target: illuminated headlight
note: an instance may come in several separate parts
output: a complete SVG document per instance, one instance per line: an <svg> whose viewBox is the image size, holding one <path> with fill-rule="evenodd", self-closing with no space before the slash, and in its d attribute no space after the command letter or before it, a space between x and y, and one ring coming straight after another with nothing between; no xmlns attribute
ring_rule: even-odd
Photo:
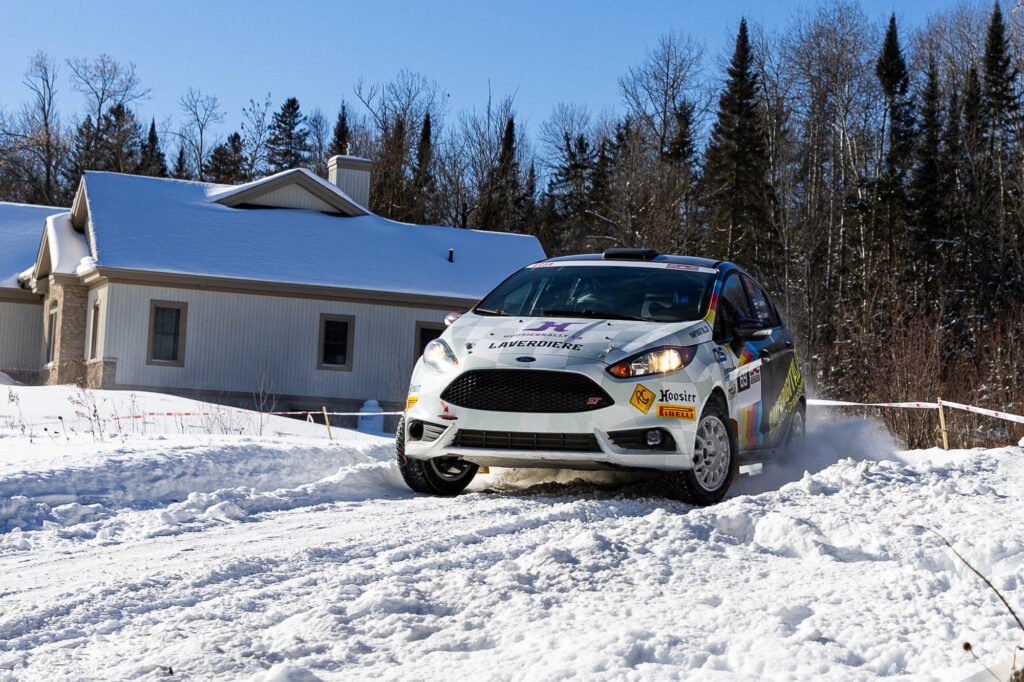
<svg viewBox="0 0 1024 682"><path fill-rule="evenodd" d="M423 355L424 362L430 367L440 372L446 372L457 366L458 362L457 358L447 344L438 338L429 342L426 346Z"/></svg>
<svg viewBox="0 0 1024 682"><path fill-rule="evenodd" d="M695 353L693 347L677 347L671 346L656 349L639 354L610 366L607 370L611 375L620 378L628 378L673 372L686 366L693 360Z"/></svg>

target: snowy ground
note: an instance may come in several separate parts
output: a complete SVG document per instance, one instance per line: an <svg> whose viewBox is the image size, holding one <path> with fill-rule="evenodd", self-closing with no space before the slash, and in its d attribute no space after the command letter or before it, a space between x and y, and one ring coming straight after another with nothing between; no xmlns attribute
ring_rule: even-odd
<svg viewBox="0 0 1024 682"><path fill-rule="evenodd" d="M130 679L331 680L368 679L773 679L963 679L983 669L960 647L966 639L988 664L1008 668L1013 646L1024 639L998 600L934 537L907 524L936 527L1019 608L1024 607L1024 533L1021 522L1024 449L897 452L871 422L815 419L809 446L799 461L742 477L731 500L701 510L658 498L652 484L606 476L573 483L571 477L495 471L455 500L412 496L393 467L390 440L338 430L330 443L322 426L247 414L135 420L131 429L74 416L74 388L0 387L0 680ZM97 412L107 417L132 410L203 411L206 407L172 397L96 393Z"/></svg>

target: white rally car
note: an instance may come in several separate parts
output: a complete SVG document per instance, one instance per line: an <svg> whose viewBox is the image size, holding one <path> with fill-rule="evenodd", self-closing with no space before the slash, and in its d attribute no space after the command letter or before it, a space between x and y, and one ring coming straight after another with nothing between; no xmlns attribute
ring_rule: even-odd
<svg viewBox="0 0 1024 682"><path fill-rule="evenodd" d="M513 274L427 346L413 372L406 407L397 435L397 455L404 479L414 491L450 496L464 490L480 466L585 469L652 469L662 471L671 495L698 505L720 501L737 473L741 456L770 454L804 435L805 393L792 339L765 290L734 264L697 258L663 255L648 249L610 249L603 254L555 258L532 264Z"/></svg>

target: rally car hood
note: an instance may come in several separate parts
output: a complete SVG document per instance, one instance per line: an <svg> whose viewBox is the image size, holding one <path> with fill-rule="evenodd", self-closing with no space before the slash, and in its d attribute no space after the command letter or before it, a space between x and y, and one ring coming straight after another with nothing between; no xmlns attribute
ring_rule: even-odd
<svg viewBox="0 0 1024 682"><path fill-rule="evenodd" d="M505 357L534 356L561 356L602 362L610 364L648 348L666 345L695 345L711 338L711 326L704 320L675 323L575 318L482 316L469 313L459 318L443 336L457 356L499 360Z"/></svg>

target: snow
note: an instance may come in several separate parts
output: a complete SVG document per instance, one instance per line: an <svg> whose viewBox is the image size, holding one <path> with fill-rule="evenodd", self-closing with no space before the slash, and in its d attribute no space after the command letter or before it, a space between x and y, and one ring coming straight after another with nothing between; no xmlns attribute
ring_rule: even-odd
<svg viewBox="0 0 1024 682"><path fill-rule="evenodd" d="M537 240L530 236L398 223L374 215L339 217L313 211L231 208L215 203L216 193L229 186L88 171L85 180L89 209L96 241L98 266L251 280L478 299L513 271L545 256ZM448 263L448 249L454 249L454 262Z"/></svg>
<svg viewBox="0 0 1024 682"><path fill-rule="evenodd" d="M0 202L0 288L18 288L18 274L31 267L35 261L40 245L45 219L49 216L66 210L61 208L4 202Z"/></svg>
<svg viewBox="0 0 1024 682"><path fill-rule="evenodd" d="M813 413L807 451L785 465L753 466L727 501L702 510L662 499L642 476L494 471L454 500L414 496L405 488L393 463L391 439L336 429L330 442L321 426L233 411L219 420L244 434L219 433L211 421L153 417L128 432L114 428L110 417L123 410L204 411L211 407L161 395L95 392L99 412L106 420L100 442L68 400L92 400L71 387L10 387L17 400L0 407L0 680L169 678L279 681L370 679L666 679L963 679L982 670L960 647L967 640L989 666L1005 671L1021 634L996 597L933 536L911 525L936 527L1017 606L1024 601L1024 540L1019 525L1024 448L900 452L872 421L831 421Z"/></svg>

